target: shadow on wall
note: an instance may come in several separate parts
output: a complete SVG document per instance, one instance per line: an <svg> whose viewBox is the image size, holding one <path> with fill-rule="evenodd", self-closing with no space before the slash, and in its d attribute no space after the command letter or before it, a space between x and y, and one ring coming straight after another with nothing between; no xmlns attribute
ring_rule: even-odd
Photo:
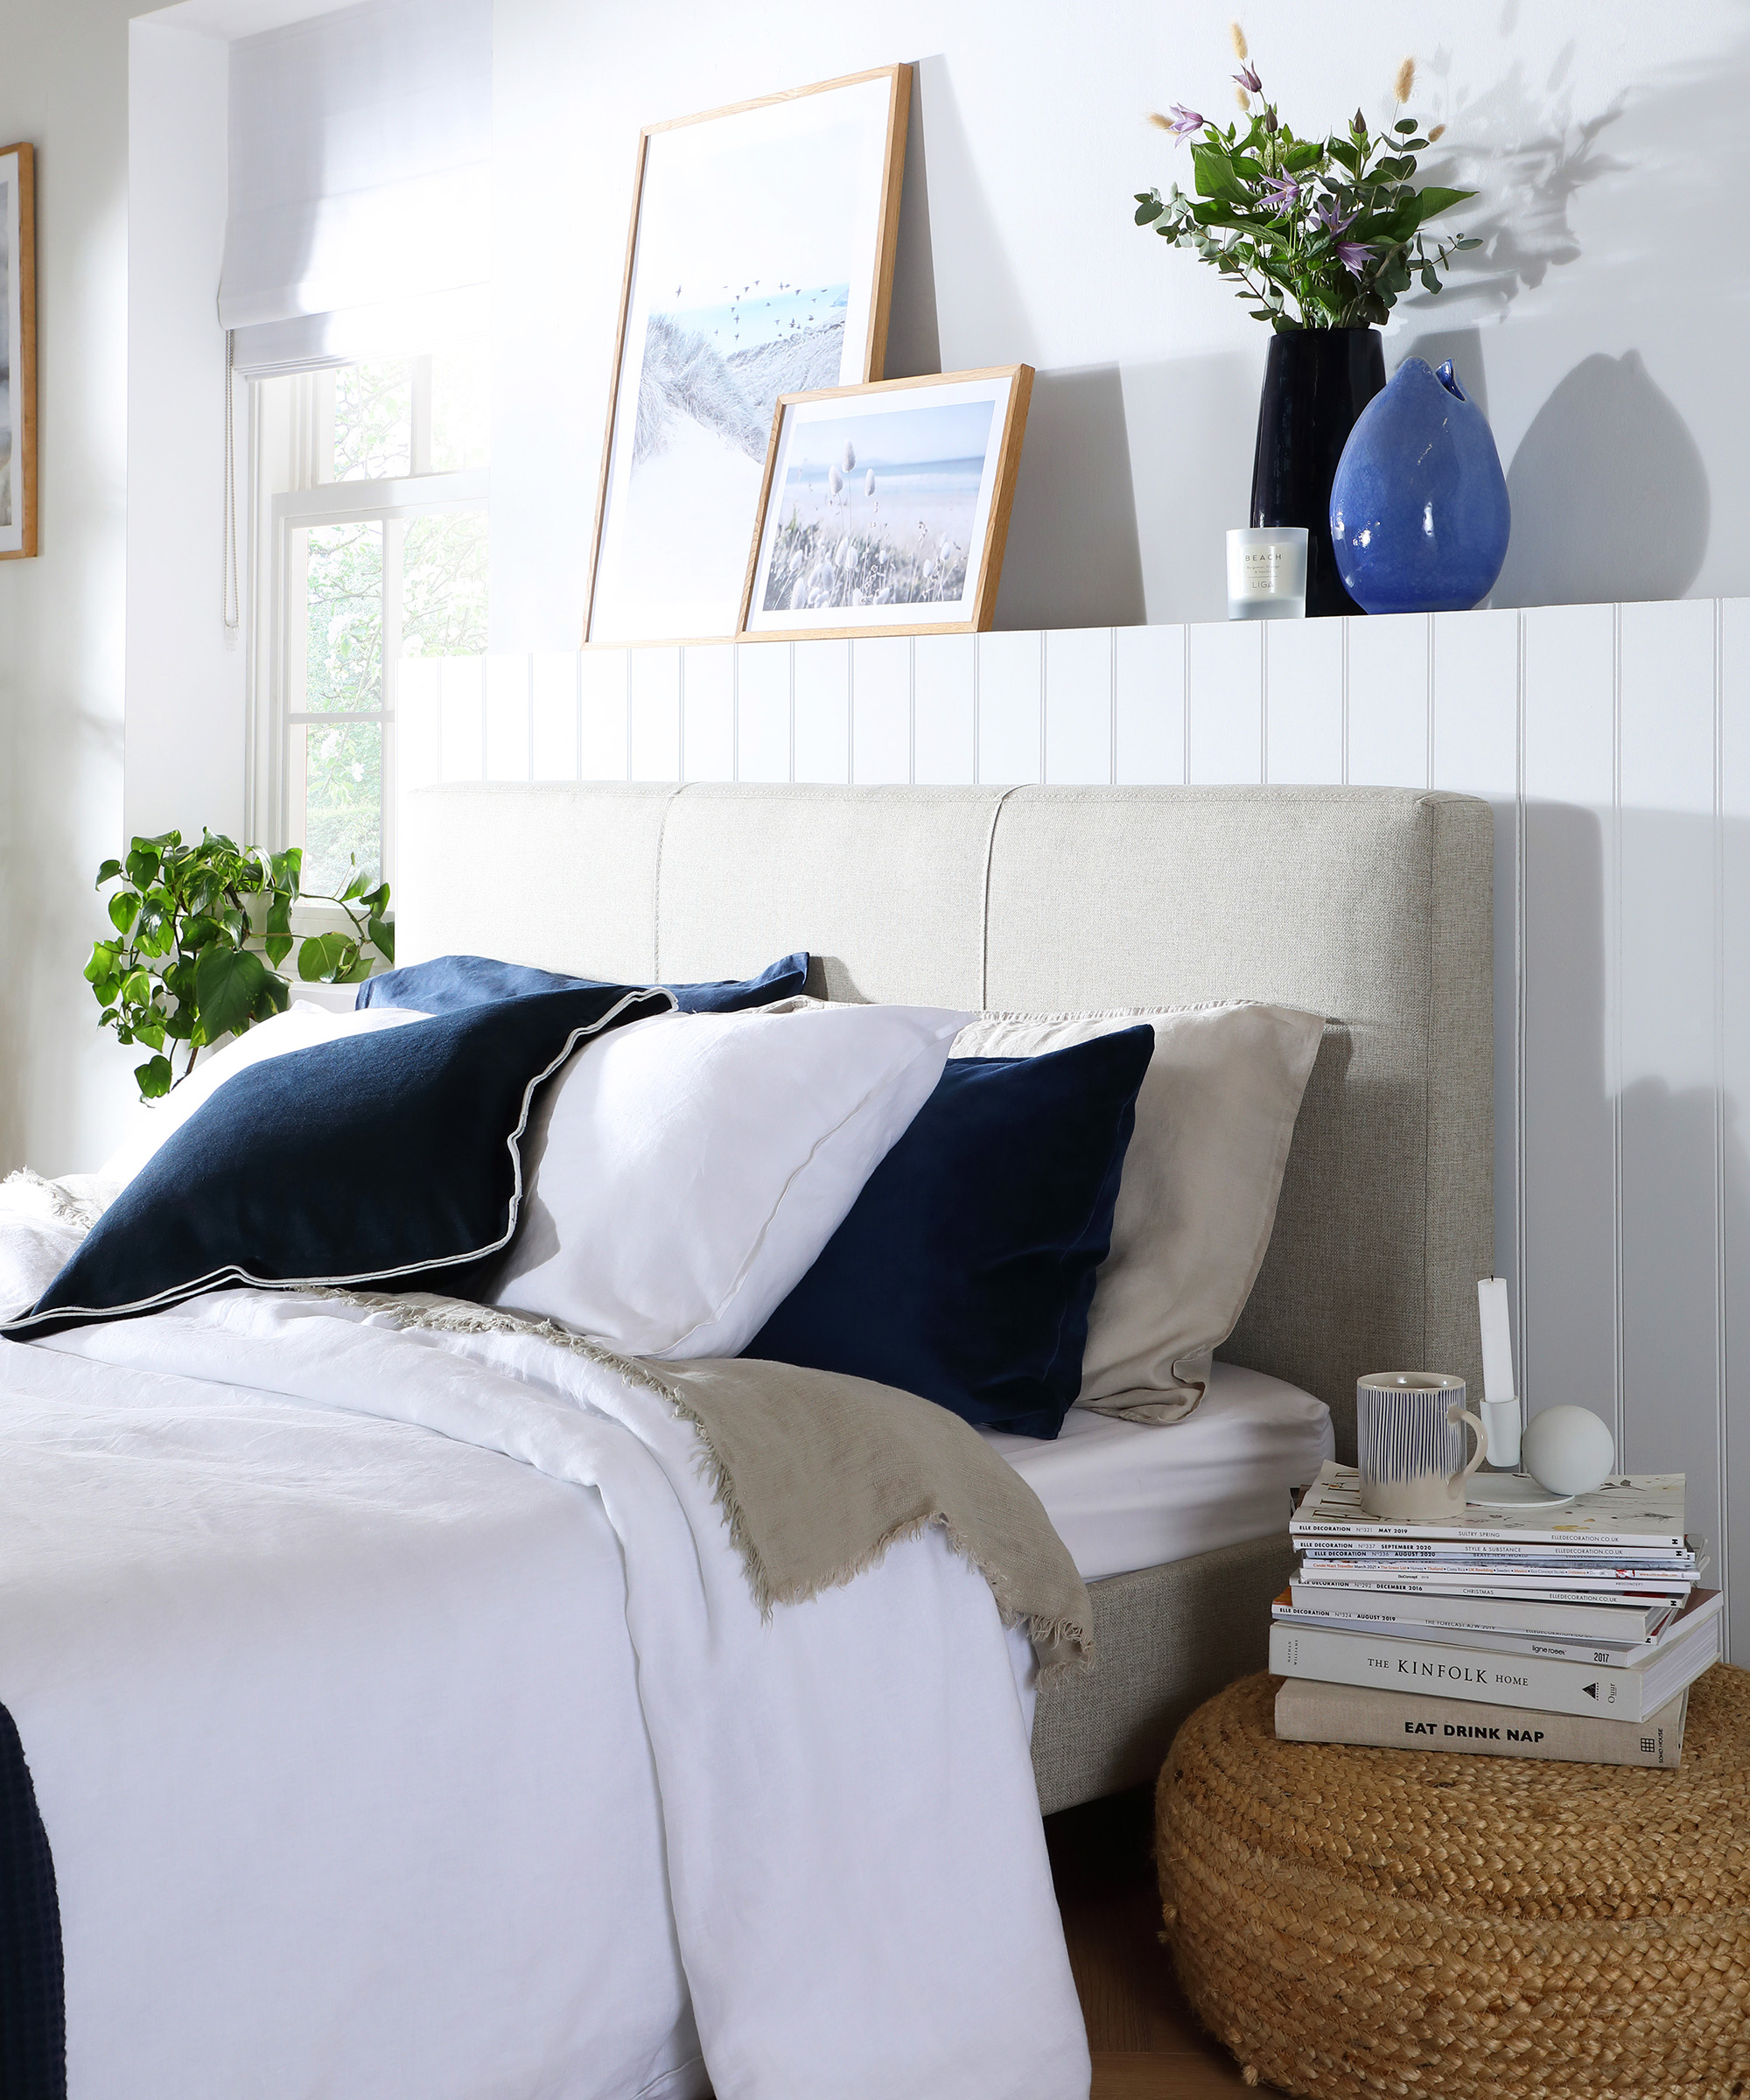
<svg viewBox="0 0 1750 2100"><path fill-rule="evenodd" d="M1146 616L1123 382L1116 365L1036 374L994 624L1000 629L1140 624ZM886 367L888 378L942 371L944 326L953 364L1031 362L1025 304L972 156L944 58L935 54L916 61ZM945 296L939 298L937 254L943 257Z"/></svg>
<svg viewBox="0 0 1750 2100"><path fill-rule="evenodd" d="M1535 417L1508 469L1513 538L1491 602L1499 606L1663 599L1683 597L1698 576L1709 543L1711 492L1701 451L1672 403L1654 381L1637 352L1616 359L1594 354L1566 375Z"/></svg>
<svg viewBox="0 0 1750 2100"><path fill-rule="evenodd" d="M925 66L941 66L941 60L914 62L905 166L891 300L884 377L911 377L940 372L941 356L922 102Z"/></svg>
<svg viewBox="0 0 1750 2100"><path fill-rule="evenodd" d="M1750 1158L1740 1130L1746 1105L1732 1090L1684 1076L1712 1061L1695 1035L1698 953L1713 954L1708 928L1670 925L1670 894L1655 895L1675 875L1677 892L1706 898L1718 853L1739 879L1750 869L1750 825L1691 812L1625 807L1613 828L1620 860L1611 872L1600 815L1588 808L1531 801L1524 808L1523 1237L1519 1261L1526 1299L1523 1331L1515 1328L1522 1391L1532 1411L1566 1402L1612 1417L1620 1334L1623 1466L1688 1473L1691 1528L1717 1536L1723 1509L1729 1513L1743 1564L1734 1578L1737 1656L1750 1656L1750 1453L1719 1438L1718 1335L1724 1310L1729 1364L1750 1316ZM1623 1071L1613 1094L1611 1033L1620 1027ZM1620 897L1620 942L1606 915L1606 893Z"/></svg>
<svg viewBox="0 0 1750 2100"><path fill-rule="evenodd" d="M1036 374L995 615L998 629L1143 624L1146 612L1123 382L1116 364Z"/></svg>

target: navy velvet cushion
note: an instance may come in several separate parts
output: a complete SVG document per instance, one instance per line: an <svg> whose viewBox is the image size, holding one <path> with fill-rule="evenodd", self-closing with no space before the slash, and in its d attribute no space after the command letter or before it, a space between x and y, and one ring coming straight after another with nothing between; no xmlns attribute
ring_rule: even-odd
<svg viewBox="0 0 1750 2100"><path fill-rule="evenodd" d="M546 993L323 1044L243 1068L169 1138L117 1198L31 1312L0 1332L20 1340L100 1320L142 1314L210 1290L238 1284L388 1284L467 1297L496 1264L514 1228L523 1188L520 1150L534 1091L583 1039L674 1007L663 990L605 987Z"/></svg>
<svg viewBox="0 0 1750 2100"><path fill-rule="evenodd" d="M858 1376L932 1398L976 1424L1053 1438L1078 1393L1096 1269L1107 1254L1125 1151L1133 1130L1136 1098L1154 1047L1152 1029L1143 1025L1032 1058L951 1060L930 1099L883 1160L818 1259L744 1354Z"/></svg>
<svg viewBox="0 0 1750 2100"><path fill-rule="evenodd" d="M555 990L595 988L598 982L472 956L449 956L374 976L360 985L355 1007L375 1005L410 1008L436 1015L472 1005ZM804 991L809 958L804 950L787 956L748 980L669 985L680 1011L687 1012L729 1012L762 1007Z"/></svg>

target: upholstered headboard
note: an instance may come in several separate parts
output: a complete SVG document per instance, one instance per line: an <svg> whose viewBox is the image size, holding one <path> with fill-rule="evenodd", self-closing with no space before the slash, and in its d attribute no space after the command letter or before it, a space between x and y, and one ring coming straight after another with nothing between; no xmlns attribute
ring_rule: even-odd
<svg viewBox="0 0 1750 2100"><path fill-rule="evenodd" d="M825 996L1048 1013L1258 998L1323 1012L1329 1025L1298 1124L1270 1250L1240 1326L1220 1354L1292 1380L1333 1405L1340 1450L1352 1455L1354 1382L1365 1370L1421 1367L1480 1377L1474 1280L1493 1269L1492 814L1483 802L1446 794L1368 788L998 788L464 784L415 790L401 806L398 959L470 951L626 981L738 976L803 946L819 957Z"/></svg>

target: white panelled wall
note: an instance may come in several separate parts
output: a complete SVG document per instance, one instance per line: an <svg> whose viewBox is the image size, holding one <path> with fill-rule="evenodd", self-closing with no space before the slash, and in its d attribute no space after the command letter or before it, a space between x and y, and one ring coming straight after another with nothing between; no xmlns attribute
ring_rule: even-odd
<svg viewBox="0 0 1750 2100"><path fill-rule="evenodd" d="M1496 1267L1513 1280L1516 1340L1529 1407L1575 1401L1612 1420L1627 1467L1687 1472L1691 1525L1712 1540L1712 1579L1727 1584L1731 1652L1750 1660L1750 599L1588 606L1340 621L1090 629L410 662L402 676L402 783L437 778L711 780L885 782L1354 783L1444 788L1486 796L1496 809Z"/></svg>

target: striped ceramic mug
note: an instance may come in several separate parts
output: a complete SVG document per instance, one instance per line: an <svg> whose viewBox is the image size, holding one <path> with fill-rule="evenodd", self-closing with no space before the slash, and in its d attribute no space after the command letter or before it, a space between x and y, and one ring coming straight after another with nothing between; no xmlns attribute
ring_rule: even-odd
<svg viewBox="0 0 1750 2100"><path fill-rule="evenodd" d="M1386 1372L1363 1376L1356 1385L1357 1457L1362 1504L1369 1515L1389 1521L1430 1522L1457 1516L1466 1507L1466 1486L1487 1452L1487 1432L1479 1417L1466 1407L1466 1386L1462 1378L1429 1372ZM1476 1450L1466 1464L1464 1451L1465 1426L1476 1432Z"/></svg>

